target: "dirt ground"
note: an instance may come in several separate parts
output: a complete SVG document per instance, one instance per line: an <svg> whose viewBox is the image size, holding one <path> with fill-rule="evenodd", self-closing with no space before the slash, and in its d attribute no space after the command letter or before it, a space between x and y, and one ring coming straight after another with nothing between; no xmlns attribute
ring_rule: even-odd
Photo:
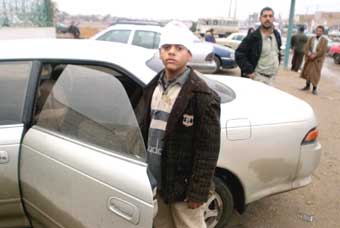
<svg viewBox="0 0 340 228"><path fill-rule="evenodd" d="M327 58L324 66L317 96L311 94L311 92L301 91L300 88L304 87L305 81L299 78L299 74L287 70L281 69L275 82L274 86L297 97L304 100L312 106L318 118L320 135L319 138L323 149L321 161L318 168L313 175L313 182L309 185L303 188L289 192L269 197L255 202L248 205L246 212L241 215L235 213L228 228L327 228L340 227L340 168L339 164L340 158L340 65L334 64L332 58ZM232 70L223 72L227 74L239 75L239 70Z"/></svg>

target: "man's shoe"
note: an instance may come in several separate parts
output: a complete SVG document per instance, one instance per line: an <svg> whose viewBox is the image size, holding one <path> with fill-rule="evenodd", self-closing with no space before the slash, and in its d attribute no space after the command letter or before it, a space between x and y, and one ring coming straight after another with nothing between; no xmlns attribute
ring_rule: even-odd
<svg viewBox="0 0 340 228"><path fill-rule="evenodd" d="M317 95L318 94L316 89L314 89L313 91L312 89L312 94L315 95Z"/></svg>
<svg viewBox="0 0 340 228"><path fill-rule="evenodd" d="M305 86L305 87L301 89L301 90L305 91L310 90L310 86Z"/></svg>

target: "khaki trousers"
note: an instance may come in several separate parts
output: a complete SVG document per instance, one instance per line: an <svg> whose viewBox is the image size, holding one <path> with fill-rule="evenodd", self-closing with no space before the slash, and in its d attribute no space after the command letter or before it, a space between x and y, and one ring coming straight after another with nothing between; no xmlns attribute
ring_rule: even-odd
<svg viewBox="0 0 340 228"><path fill-rule="evenodd" d="M169 204L165 204L162 198L157 193L158 208L158 212L154 220L153 228L206 228L204 217L204 213L205 205L203 205L196 209L189 209L186 202L180 202Z"/></svg>

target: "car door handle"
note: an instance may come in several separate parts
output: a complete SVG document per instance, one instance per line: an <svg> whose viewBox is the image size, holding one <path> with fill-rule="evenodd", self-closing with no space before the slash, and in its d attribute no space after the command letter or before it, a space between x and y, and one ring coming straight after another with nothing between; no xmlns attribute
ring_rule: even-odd
<svg viewBox="0 0 340 228"><path fill-rule="evenodd" d="M4 164L9 162L9 157L7 152L5 151L0 151L0 164Z"/></svg>
<svg viewBox="0 0 340 228"><path fill-rule="evenodd" d="M134 205L131 203L116 197L110 197L108 201L108 209L115 214L130 222L135 225L136 225L139 223L140 217L140 212L138 208Z"/></svg>

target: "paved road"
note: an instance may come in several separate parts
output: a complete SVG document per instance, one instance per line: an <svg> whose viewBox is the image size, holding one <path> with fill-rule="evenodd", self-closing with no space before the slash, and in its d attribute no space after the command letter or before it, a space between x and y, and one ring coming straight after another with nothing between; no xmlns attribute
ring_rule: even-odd
<svg viewBox="0 0 340 228"><path fill-rule="evenodd" d="M20 39L44 38L56 38L56 31L54 27L49 27L29 28L11 28L3 27L1 28L0 29L0 40Z"/></svg>
<svg viewBox="0 0 340 228"><path fill-rule="evenodd" d="M340 65L334 64L332 58L327 58L322 72L322 76L319 88L319 95L315 96L308 92L299 90L305 85L304 80L300 79L298 73L287 71L281 69L274 85L278 88L304 100L312 106L317 115L319 124L320 135L319 139L323 147L323 153L320 165L313 175L313 180L312 184L297 190L269 197L250 204L246 212L242 215L235 214L228 228L317 228L340 227L340 152ZM232 70L223 72L226 74L239 75L239 70Z"/></svg>

